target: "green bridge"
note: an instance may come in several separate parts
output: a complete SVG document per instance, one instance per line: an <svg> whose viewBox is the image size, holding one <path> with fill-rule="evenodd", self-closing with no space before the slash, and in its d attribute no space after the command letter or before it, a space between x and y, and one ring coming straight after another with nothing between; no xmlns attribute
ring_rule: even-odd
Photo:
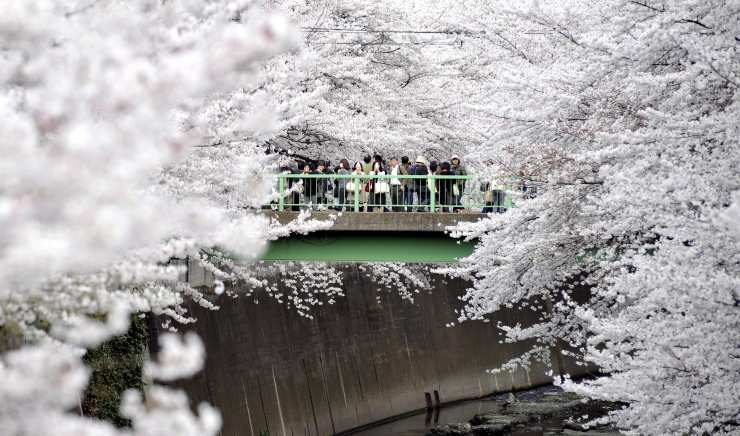
<svg viewBox="0 0 740 436"><path fill-rule="evenodd" d="M295 173L285 172L276 175L275 200L270 206L271 214L282 223L287 223L296 218L301 210L312 210L314 219L335 219L334 225L330 230L302 236L298 235L272 242L261 260L274 261L379 262L453 262L472 254L475 244L450 238L444 231L460 222L477 221L488 213L503 213L516 205L513 199L516 191L523 198L534 196L537 188L533 181L487 179L470 175L333 174Z"/></svg>
<svg viewBox="0 0 740 436"><path fill-rule="evenodd" d="M431 213L467 210L483 211L485 208L506 209L514 207L512 192L528 185L520 180L511 180L485 179L478 176L464 175L446 175L432 174L424 175L324 174L302 173L296 174L287 172L276 175L276 194L278 199L273 206L279 211L310 208L315 209L326 206L353 212L361 212L376 208L399 211L404 210L426 211ZM405 195L409 195L412 205L405 200Z"/></svg>

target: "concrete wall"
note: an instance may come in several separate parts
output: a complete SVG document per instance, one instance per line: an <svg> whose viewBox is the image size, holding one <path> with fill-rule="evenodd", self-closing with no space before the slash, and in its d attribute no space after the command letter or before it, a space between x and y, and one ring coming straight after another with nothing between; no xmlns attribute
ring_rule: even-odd
<svg viewBox="0 0 740 436"><path fill-rule="evenodd" d="M324 436L425 407L425 394L437 391L442 403L550 382L542 367L534 367L529 373L522 371L496 375L486 374L486 369L496 367L523 350L521 345L499 344L495 323L473 322L450 328L444 325L456 319L454 309L459 307L465 283L438 277L434 280L434 291L422 293L411 303L385 291L378 291L352 263L338 266L343 271L347 295L334 304L314 311L315 319L307 319L264 296L255 304L252 297L233 299L225 296L220 299L221 311L214 312L192 307L198 321L193 327L206 342L207 358L205 370L183 385L194 400L207 401L219 408L224 417L223 435L311 435ZM531 312L510 310L502 313L497 318L505 322L520 321L525 325L535 318Z"/></svg>

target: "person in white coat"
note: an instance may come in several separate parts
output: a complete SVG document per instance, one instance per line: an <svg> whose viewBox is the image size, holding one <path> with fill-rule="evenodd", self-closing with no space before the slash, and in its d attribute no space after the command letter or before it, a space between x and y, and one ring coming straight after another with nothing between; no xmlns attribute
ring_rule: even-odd
<svg viewBox="0 0 740 436"><path fill-rule="evenodd" d="M372 212L375 207L382 207L386 212L387 210L386 204L387 194L390 192L388 180L383 178L376 179L373 179L373 201L368 209ZM370 175L386 175L381 162L379 161L374 161Z"/></svg>

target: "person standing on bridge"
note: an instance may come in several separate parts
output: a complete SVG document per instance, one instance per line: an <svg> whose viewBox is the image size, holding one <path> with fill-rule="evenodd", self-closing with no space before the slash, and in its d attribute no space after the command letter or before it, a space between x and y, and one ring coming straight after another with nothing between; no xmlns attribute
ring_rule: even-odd
<svg viewBox="0 0 740 436"><path fill-rule="evenodd" d="M402 181L397 178L390 178L390 192L391 210L395 212L403 211L404 205L404 187ZM398 159L394 157L390 161L389 173L393 176L403 174L401 165L399 163Z"/></svg>
<svg viewBox="0 0 740 436"><path fill-rule="evenodd" d="M376 153L373 157L373 167L376 162L380 163L381 169L383 171L387 172L386 164L381 155Z"/></svg>
<svg viewBox="0 0 740 436"><path fill-rule="evenodd" d="M369 211L373 211L375 207L382 207L384 211L388 211L386 206L387 204L387 195L390 191L389 187L388 180L383 178L376 178L373 183L373 199L372 206L369 207ZM381 161L376 160L373 165L373 168L371 174L375 176L384 176L386 174Z"/></svg>
<svg viewBox="0 0 740 436"><path fill-rule="evenodd" d="M336 210L343 211L346 207L350 207L347 200L349 195L354 192L353 181L348 178L337 179L336 188L338 199ZM350 175L351 173L350 165L347 159L341 159L338 167L336 173L343 176Z"/></svg>
<svg viewBox="0 0 740 436"><path fill-rule="evenodd" d="M366 155L363 159L363 163L362 168L365 174L369 174L372 170L372 158L370 155Z"/></svg>
<svg viewBox="0 0 740 436"><path fill-rule="evenodd" d="M428 170L430 175L439 175L439 168L438 161L434 160L429 161ZM432 186L434 182L428 179L427 186L429 191L428 195L431 202L432 190ZM439 204L439 192L434 185L434 199L436 204Z"/></svg>
<svg viewBox="0 0 740 436"><path fill-rule="evenodd" d="M404 210L409 210L413 203L413 192L412 179L404 178L402 180L403 194L403 198ZM411 164L408 156L402 156L400 168L401 174L406 176L410 175Z"/></svg>
<svg viewBox="0 0 740 436"><path fill-rule="evenodd" d="M465 168L462 164L458 155L453 155L451 159L451 174L462 177L455 180L452 186L452 194L455 211L462 211L462 196L464 192L466 183L465 177L467 176L467 172Z"/></svg>
<svg viewBox="0 0 740 436"><path fill-rule="evenodd" d="M333 207L337 202L337 193L335 187L335 175L336 173L329 160L320 161L322 166L320 173L327 176L327 178L321 180L324 188L324 192L322 204L325 204L329 209L333 209Z"/></svg>
<svg viewBox="0 0 740 436"><path fill-rule="evenodd" d="M368 205L371 199L372 195L372 179L366 178L368 179L362 179L366 182L363 185L361 201L366 212L368 209ZM367 175L371 173L372 169L372 158L370 155L366 155L363 159L362 170L363 174Z"/></svg>
<svg viewBox="0 0 740 436"><path fill-rule="evenodd" d="M506 195L505 186L496 179L495 178L490 181L485 183L483 187L485 188L485 206L481 212L484 213L506 213L506 208L505 204L506 200Z"/></svg>
<svg viewBox="0 0 740 436"><path fill-rule="evenodd" d="M302 178L303 188L304 200L308 209L316 208L318 201L316 178L308 177ZM316 165L313 161L305 164L301 175L307 176L316 174Z"/></svg>
<svg viewBox="0 0 740 436"><path fill-rule="evenodd" d="M424 206L428 205L429 197L429 193L426 179L413 179L413 189L418 198L418 203L419 207L415 210L423 210ZM418 156L414 165L409 175L421 176L425 176L429 175L429 171L427 168L427 160L422 156Z"/></svg>
<svg viewBox="0 0 740 436"><path fill-rule="evenodd" d="M444 212L446 208L449 212L453 212L454 205L452 201L453 197L452 193L453 189L453 180L448 178L441 178L436 180L436 190L438 194L440 208L440 212ZM449 162L442 162L439 167L440 168L438 176L452 176L451 170L451 166Z"/></svg>
<svg viewBox="0 0 740 436"><path fill-rule="evenodd" d="M316 178L314 181L316 186L317 206L320 208L329 203L329 197L332 195L329 191L329 179L320 178ZM323 175L328 174L327 167L324 160L318 160L316 169L315 174L319 175Z"/></svg>
<svg viewBox="0 0 740 436"><path fill-rule="evenodd" d="M354 165L352 175L357 176L356 178L352 179L352 201L355 202L355 195L360 195L359 196L359 204L365 205L366 194L367 194L365 187L364 179L361 177L365 175L362 163L358 161ZM358 188L359 189L358 194L356 194L354 184L355 182L359 185ZM349 185L346 186L349 187Z"/></svg>

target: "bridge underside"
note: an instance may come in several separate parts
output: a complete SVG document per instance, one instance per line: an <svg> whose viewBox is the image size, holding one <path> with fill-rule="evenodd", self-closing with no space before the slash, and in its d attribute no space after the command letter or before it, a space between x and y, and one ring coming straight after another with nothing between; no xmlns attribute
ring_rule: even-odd
<svg viewBox="0 0 740 436"><path fill-rule="evenodd" d="M267 252L262 256L262 260L275 261L315 261L338 262L406 262L415 263L454 262L471 254L475 244L458 241L440 232L394 232L324 231L302 236L295 236L271 242Z"/></svg>
<svg viewBox="0 0 740 436"><path fill-rule="evenodd" d="M334 220L334 224L329 231L334 232L393 232L397 233L414 232L422 232L443 233L449 228L463 222L472 222L477 221L487 216L487 214L468 212L455 213L403 212L361 212L313 211L310 218L321 220ZM286 224L294 220L299 216L299 212L289 211L278 212L266 210L265 215L275 219L282 224Z"/></svg>
<svg viewBox="0 0 740 436"><path fill-rule="evenodd" d="M358 212L316 211L311 214L313 219L334 221L334 225L326 231L312 233L305 236L293 236L271 242L267 251L260 259L270 261L314 261L337 262L407 262L411 263L454 262L471 254L475 245L450 238L444 231L461 222L474 222L486 215L478 213L378 212ZM267 215L285 224L297 218L299 213L291 211L264 211Z"/></svg>

